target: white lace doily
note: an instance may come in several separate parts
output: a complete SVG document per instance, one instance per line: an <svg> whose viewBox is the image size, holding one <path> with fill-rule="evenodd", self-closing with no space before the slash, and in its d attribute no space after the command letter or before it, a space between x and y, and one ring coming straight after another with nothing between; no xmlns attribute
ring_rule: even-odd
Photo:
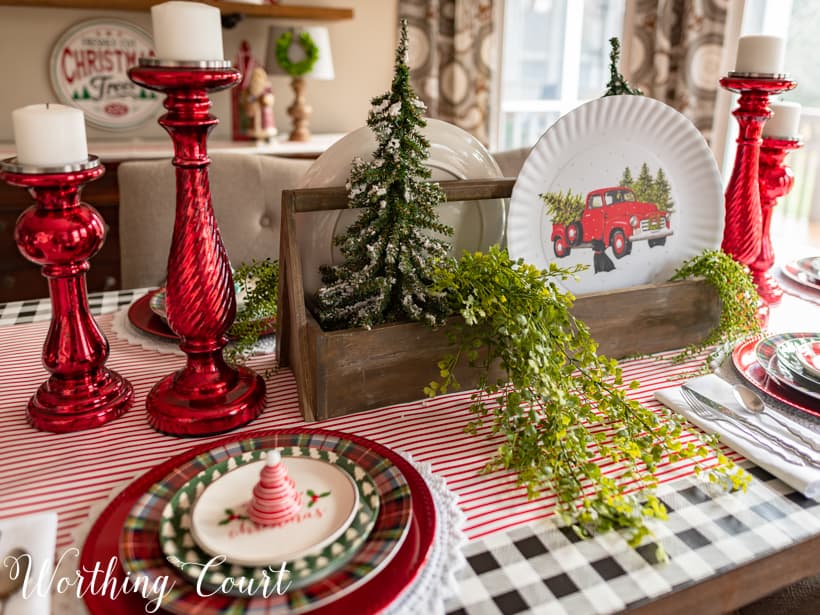
<svg viewBox="0 0 820 615"><path fill-rule="evenodd" d="M403 615L421 613L436 615L444 613L444 601L454 595L457 589L456 572L467 563L461 549L466 540L462 530L464 517L457 503L458 496L447 487L445 479L433 473L431 463L414 461L409 453L401 453L422 476L431 492L437 514L435 536L428 559L415 580L383 611L387 615ZM86 518L72 533L72 546L65 550L69 552L61 559L62 553L57 557L60 563L54 578L74 578L79 567L79 557L72 549L79 550L84 543L93 524L110 502L137 476L115 486L107 500L92 505ZM71 592L62 594L52 593L52 612L64 615L88 615L85 604Z"/></svg>
<svg viewBox="0 0 820 615"><path fill-rule="evenodd" d="M433 473L431 464L424 462L416 462L409 453L401 453L423 477L433 497L436 511L436 525L433 545L427 562L413 583L384 611L384 615L405 615L421 613L435 615L443 614L445 600L457 593L457 581L455 575L466 563L461 547L467 542L462 529L465 518L458 504L458 495L447 487L445 479Z"/></svg>
<svg viewBox="0 0 820 615"><path fill-rule="evenodd" d="M163 354L185 355L179 348L176 342L168 340L142 332L131 323L128 318L128 310L124 309L115 313L112 320L112 330L118 339L126 341L130 344L139 346L145 349L154 351ZM270 354L275 353L276 348L275 335L269 335L261 338L254 347L253 355Z"/></svg>

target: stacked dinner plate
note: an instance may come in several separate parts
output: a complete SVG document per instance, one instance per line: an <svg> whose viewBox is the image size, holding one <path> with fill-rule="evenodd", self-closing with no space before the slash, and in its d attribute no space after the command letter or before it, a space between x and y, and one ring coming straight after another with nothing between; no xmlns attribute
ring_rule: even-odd
<svg viewBox="0 0 820 615"><path fill-rule="evenodd" d="M116 556L121 565L117 577L141 583L148 591L124 593L115 598L85 595L91 613L144 613L147 604L158 604L167 611L180 614L333 612L338 613L366 613L380 611L404 591L418 575L430 552L436 527L435 505L425 481L403 457L374 442L346 434L320 430L293 429L244 434L195 448L164 463L136 480L104 511L92 529L82 552L82 564L91 568ZM286 521L268 526L252 522L247 509L270 450L277 450L298 495L299 507Z"/></svg>
<svg viewBox="0 0 820 615"><path fill-rule="evenodd" d="M783 265L782 270L785 276L804 287L812 289L816 291L820 291L820 255L798 259Z"/></svg>
<svg viewBox="0 0 820 615"><path fill-rule="evenodd" d="M153 337L176 341L178 336L170 329L167 320L166 300L167 294L164 286L149 292L134 302L128 309L128 320L139 331ZM261 319L262 326L261 335L267 335L273 333L276 327L275 317ZM244 304L244 293L237 291L237 312L241 311Z"/></svg>
<svg viewBox="0 0 820 615"><path fill-rule="evenodd" d="M799 332L775 334L746 341L737 346L733 353L733 361L738 374L767 398L779 402L789 408L820 418L820 332Z"/></svg>

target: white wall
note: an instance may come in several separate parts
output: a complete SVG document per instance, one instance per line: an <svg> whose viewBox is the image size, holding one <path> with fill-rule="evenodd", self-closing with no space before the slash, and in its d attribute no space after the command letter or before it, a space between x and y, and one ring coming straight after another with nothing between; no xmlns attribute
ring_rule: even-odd
<svg viewBox="0 0 820 615"><path fill-rule="evenodd" d="M371 98L389 89L397 27L397 0L297 0L302 5L351 7L354 11L354 20L328 22L330 33L336 77L334 81L307 81L307 98L314 110L310 124L312 132L346 132L364 125ZM0 74L0 142L13 141L11 110L25 105L56 100L49 78L49 60L53 45L64 31L80 21L107 16L129 21L150 31L150 14L125 11L6 7L0 8ZM234 61L241 40L248 40L255 55L262 61L266 47L267 29L272 19L246 19L233 29L223 31L225 57ZM165 133L152 119L136 129L116 132L88 127L89 140L119 140L135 138L165 138ZM289 77L273 77L273 84L276 100L276 119L280 132L286 134L291 126L285 110L293 100ZM220 92L213 95L213 112L221 120L213 134L215 138L230 138L230 92Z"/></svg>

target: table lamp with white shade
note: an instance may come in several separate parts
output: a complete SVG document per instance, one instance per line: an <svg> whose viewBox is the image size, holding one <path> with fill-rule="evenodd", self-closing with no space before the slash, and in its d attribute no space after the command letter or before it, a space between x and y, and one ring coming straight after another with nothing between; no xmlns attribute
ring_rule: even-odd
<svg viewBox="0 0 820 615"><path fill-rule="evenodd" d="M312 110L305 99L305 78L331 80L335 77L328 30L324 27L296 27L274 26L270 27L266 57L266 69L269 75L287 75L292 77L292 87L294 91L294 101L287 111L293 121L293 128L289 137L289 141L306 141L310 140L309 120Z"/></svg>

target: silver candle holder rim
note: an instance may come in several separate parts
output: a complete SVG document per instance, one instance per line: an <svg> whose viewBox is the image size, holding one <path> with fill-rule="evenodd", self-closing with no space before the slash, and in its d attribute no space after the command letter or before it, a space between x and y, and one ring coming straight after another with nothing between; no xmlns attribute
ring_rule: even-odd
<svg viewBox="0 0 820 615"><path fill-rule="evenodd" d="M795 143L802 142L802 136L787 136L767 135L763 135L761 138L764 140L773 140L789 142Z"/></svg>
<svg viewBox="0 0 820 615"><path fill-rule="evenodd" d="M158 58L142 57L139 60L139 66L143 67L158 68L173 68L196 69L225 69L234 68L231 60L196 60L192 61L174 60L170 60Z"/></svg>
<svg viewBox="0 0 820 615"><path fill-rule="evenodd" d="M32 175L56 174L78 172L93 169L101 166L101 162L98 156L89 155L88 159L84 161L59 166L47 167L22 163L19 162L16 156L0 161L0 170L9 173Z"/></svg>
<svg viewBox="0 0 820 615"><path fill-rule="evenodd" d="M778 80L791 79L790 73L773 73L751 72L745 72L731 71L727 74L729 78L742 78L761 79Z"/></svg>

